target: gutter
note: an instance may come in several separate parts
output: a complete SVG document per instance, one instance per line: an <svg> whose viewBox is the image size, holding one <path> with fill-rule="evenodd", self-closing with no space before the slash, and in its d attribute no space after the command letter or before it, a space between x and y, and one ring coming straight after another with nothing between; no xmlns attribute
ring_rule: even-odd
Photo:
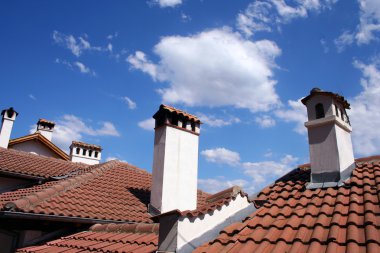
<svg viewBox="0 0 380 253"><path fill-rule="evenodd" d="M125 221L111 220L101 219L85 218L75 217L61 216L44 214L28 213L18 212L0 211L0 218L14 218L23 219L44 220L49 221L70 222L76 222L88 224L101 223L99 224L118 223L126 223L130 224L141 223L145 223L143 222L135 222Z"/></svg>

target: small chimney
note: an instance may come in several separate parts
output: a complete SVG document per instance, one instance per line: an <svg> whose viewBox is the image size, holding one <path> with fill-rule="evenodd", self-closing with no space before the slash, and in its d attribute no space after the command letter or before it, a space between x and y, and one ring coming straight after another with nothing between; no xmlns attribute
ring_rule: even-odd
<svg viewBox="0 0 380 253"><path fill-rule="evenodd" d="M2 123L0 133L0 147L7 148L8 148L8 146L14 122L18 114L13 108L13 107L8 108L10 109L6 109L1 112L2 118Z"/></svg>
<svg viewBox="0 0 380 253"><path fill-rule="evenodd" d="M308 130L309 145L311 168L311 181L308 188L316 188L336 186L341 184L345 180L350 177L352 171L355 167L355 164L351 139L351 134L352 130L349 118L345 109L350 109L350 105L343 96L335 93L324 91L318 88L311 89L310 95L302 99L302 103L307 107L308 121L304 124Z"/></svg>
<svg viewBox="0 0 380 253"><path fill-rule="evenodd" d="M201 121L195 116L169 106L161 105L158 111L153 117L155 120L155 129L154 152L152 180L151 201L150 205L153 210L163 213L176 209L181 210L194 210L197 206L197 183L198 161L198 151L200 128Z"/></svg>
<svg viewBox="0 0 380 253"><path fill-rule="evenodd" d="M38 132L45 137L50 141L52 141L52 136L55 125L55 123L51 121L49 121L45 119L39 119L39 121L37 123L37 131L35 132Z"/></svg>
<svg viewBox="0 0 380 253"><path fill-rule="evenodd" d="M99 163L101 159L101 153L102 149L101 146L90 144L85 143L77 141L73 141L70 147L70 158L72 162L79 162L91 165L98 164L100 164Z"/></svg>

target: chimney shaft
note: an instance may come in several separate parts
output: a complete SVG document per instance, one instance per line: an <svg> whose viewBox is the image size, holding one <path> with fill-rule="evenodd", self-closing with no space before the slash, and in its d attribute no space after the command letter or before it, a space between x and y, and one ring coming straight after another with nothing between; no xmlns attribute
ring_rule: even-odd
<svg viewBox="0 0 380 253"><path fill-rule="evenodd" d="M79 162L91 165L98 164L100 164L99 163L101 159L101 153L102 149L101 147L97 145L89 144L77 141L73 141L70 147L70 158L72 162Z"/></svg>
<svg viewBox="0 0 380 253"><path fill-rule="evenodd" d="M335 186L339 185L350 176L352 171L355 167L351 137L352 130L346 109L350 109L350 104L345 100L343 96L330 92L323 91L317 88L311 90L310 95L301 100L307 108L308 120L305 124L308 130L310 158L311 166L311 182L308 188L315 188Z"/></svg>
<svg viewBox="0 0 380 253"><path fill-rule="evenodd" d="M197 201L197 183L198 161L198 151L200 128L200 120L196 117L183 111L165 105L161 105L158 111L153 117L155 121L154 155L153 166L153 178L151 194L151 205L156 209L163 213L176 209L181 210L191 210L196 209Z"/></svg>
<svg viewBox="0 0 380 253"><path fill-rule="evenodd" d="M7 148L8 148L8 146L14 122L18 114L13 108L13 107L8 108L10 109L6 109L1 112L2 118L2 124L0 132L0 147Z"/></svg>
<svg viewBox="0 0 380 253"><path fill-rule="evenodd" d="M37 131L50 141L52 141L52 136L55 125L55 123L54 122L43 119L39 119L39 120L37 123Z"/></svg>

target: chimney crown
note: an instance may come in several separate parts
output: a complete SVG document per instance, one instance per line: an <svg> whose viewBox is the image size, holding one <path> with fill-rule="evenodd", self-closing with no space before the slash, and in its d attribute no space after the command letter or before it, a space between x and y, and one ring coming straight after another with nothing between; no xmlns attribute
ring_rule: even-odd
<svg viewBox="0 0 380 253"><path fill-rule="evenodd" d="M3 117L4 118L10 119L12 120L16 120L14 119L18 116L18 112L15 111L13 107L8 108L10 109L6 109L2 110L1 114Z"/></svg>
<svg viewBox="0 0 380 253"><path fill-rule="evenodd" d="M201 122L199 118L182 110L167 105L161 104L158 111L152 116L155 120L155 128L157 128L166 125L185 130L198 134L200 133L200 126Z"/></svg>
<svg viewBox="0 0 380 253"><path fill-rule="evenodd" d="M78 141L73 141L71 145L70 146L70 157L72 162L81 162L87 164L93 165L94 164L99 164L99 163L101 159L101 153L102 149L100 145L90 144Z"/></svg>

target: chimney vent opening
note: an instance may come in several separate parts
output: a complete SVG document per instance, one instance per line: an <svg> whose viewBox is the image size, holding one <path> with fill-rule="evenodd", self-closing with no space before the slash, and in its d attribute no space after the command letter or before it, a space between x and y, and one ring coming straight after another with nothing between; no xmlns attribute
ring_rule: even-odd
<svg viewBox="0 0 380 253"><path fill-rule="evenodd" d="M318 105L317 103L315 107L316 115L316 119L324 118L325 117L325 113L323 104L322 103L318 103Z"/></svg>

